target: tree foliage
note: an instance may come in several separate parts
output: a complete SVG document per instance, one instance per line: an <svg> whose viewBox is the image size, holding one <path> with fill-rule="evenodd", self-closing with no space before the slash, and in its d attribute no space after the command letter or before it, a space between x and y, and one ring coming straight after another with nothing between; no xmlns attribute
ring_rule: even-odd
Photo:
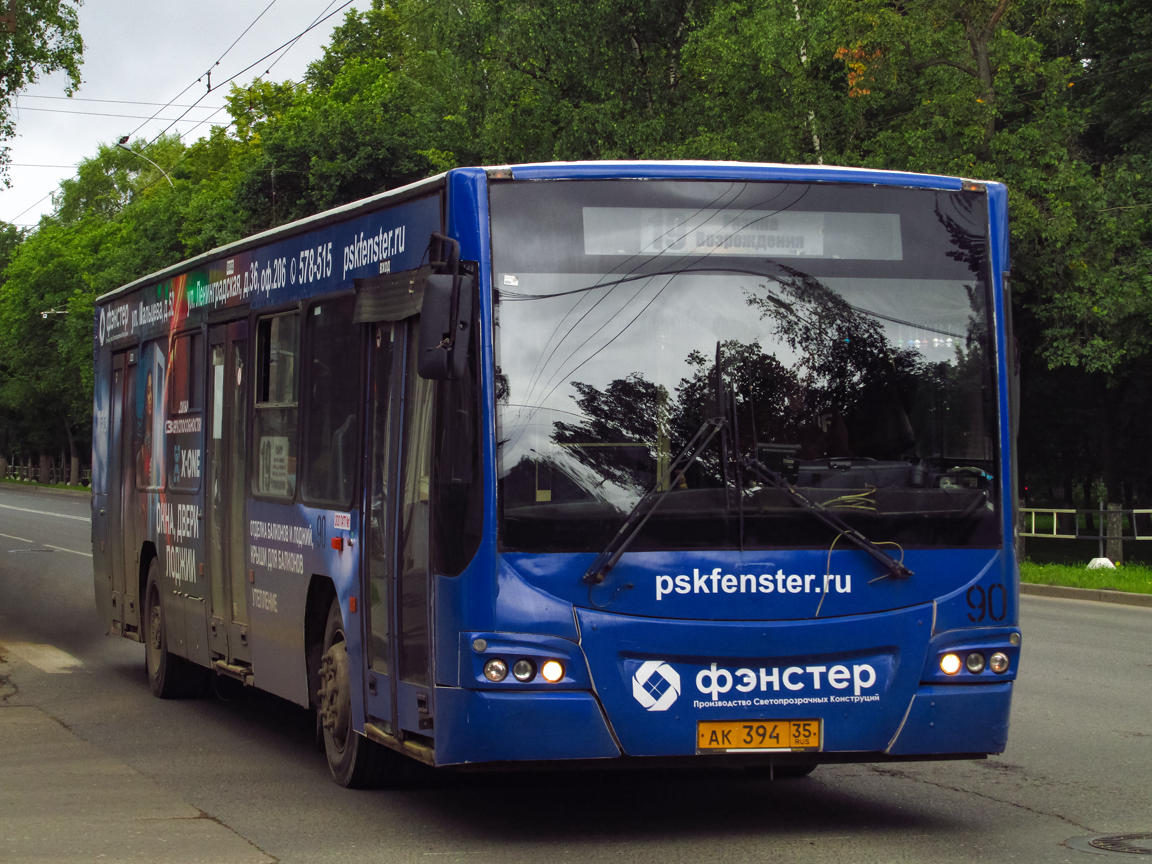
<svg viewBox="0 0 1152 864"><path fill-rule="evenodd" d="M8 140L15 135L15 120L12 114L12 103L15 96L43 75L58 71L64 72L68 81L66 92L70 95L80 84L80 67L83 45L78 26L78 9L81 0L21 0L16 13L16 32L9 34L0 34L0 141ZM0 179L8 186L7 168L10 160L8 147L0 147Z"/></svg>
<svg viewBox="0 0 1152 864"><path fill-rule="evenodd" d="M1152 494L1152 457L1130 446L1152 405L1152 164L1152 13L1141 0L452 0L372 0L366 11L350 11L302 83L257 81L228 95L230 123L187 145L174 138L131 145L167 170L172 186L147 162L117 148L101 147L63 187L53 214L34 233L2 235L0 403L38 405L31 395L69 386L80 430L88 351L85 316L98 292L248 234L460 165L568 159L688 158L860 165L1001 180L1010 188L1013 296L1025 378L1025 468L1047 488L1080 498L1085 478L1105 478L1112 495ZM32 62L4 75L8 96L41 70L66 69L73 83L80 44L69 0L34 0L39 21L7 46ZM1061 393L1074 393L1093 423L1070 423L1053 416ZM75 309L66 326L28 314L59 302ZM70 384L31 374L37 363L47 363ZM37 347L18 359L25 338Z"/></svg>

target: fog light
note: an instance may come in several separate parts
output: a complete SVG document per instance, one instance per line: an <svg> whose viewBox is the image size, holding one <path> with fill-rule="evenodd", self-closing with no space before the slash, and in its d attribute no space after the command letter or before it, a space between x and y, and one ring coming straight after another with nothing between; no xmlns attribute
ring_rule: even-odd
<svg viewBox="0 0 1152 864"><path fill-rule="evenodd" d="M940 668L946 674L951 676L957 674L961 667L961 661L958 655L950 653L943 656L940 661Z"/></svg>
<svg viewBox="0 0 1152 864"><path fill-rule="evenodd" d="M556 683L562 680L565 673L563 665L559 662L555 660L548 660L543 665L541 669L541 673L545 680L551 683Z"/></svg>
<svg viewBox="0 0 1152 864"><path fill-rule="evenodd" d="M536 670L535 665L531 660L525 659L521 659L514 664L512 671L513 676L519 681L524 682L531 681L535 676Z"/></svg>
<svg viewBox="0 0 1152 864"><path fill-rule="evenodd" d="M1009 667L1009 658L1003 652L997 652L991 655L989 666L994 673L1000 674L1005 672Z"/></svg>
<svg viewBox="0 0 1152 864"><path fill-rule="evenodd" d="M493 682L500 682L504 680L508 673L508 668L506 662L498 658L493 658L486 662L484 669L484 674L487 679Z"/></svg>
<svg viewBox="0 0 1152 864"><path fill-rule="evenodd" d="M983 654L978 652L973 652L967 656L965 664L968 671L973 674L979 674L985 669L985 658Z"/></svg>

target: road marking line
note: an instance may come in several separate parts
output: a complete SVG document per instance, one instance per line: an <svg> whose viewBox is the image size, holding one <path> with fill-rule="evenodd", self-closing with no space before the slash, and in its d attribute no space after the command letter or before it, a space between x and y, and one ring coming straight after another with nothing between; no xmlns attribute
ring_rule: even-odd
<svg viewBox="0 0 1152 864"><path fill-rule="evenodd" d="M9 550L9 552L40 551L47 551L47 549L66 552L92 558L92 553L79 551L53 545L54 544L41 543L41 545L48 548L45 550ZM0 533L0 537L16 540L27 543L35 543L36 541L11 535Z"/></svg>
<svg viewBox="0 0 1152 864"><path fill-rule="evenodd" d="M18 657L47 673L54 674L70 673L84 665L80 660L65 652L51 645L15 642L5 642L5 647Z"/></svg>
<svg viewBox="0 0 1152 864"><path fill-rule="evenodd" d="M83 552L62 547L60 547L44 543L43 545L51 549L87 557L92 558L92 553L88 552Z"/></svg>
<svg viewBox="0 0 1152 864"><path fill-rule="evenodd" d="M80 521L91 522L90 517L65 514L20 507L9 505L0 504L0 508L40 515L45 515Z"/></svg>

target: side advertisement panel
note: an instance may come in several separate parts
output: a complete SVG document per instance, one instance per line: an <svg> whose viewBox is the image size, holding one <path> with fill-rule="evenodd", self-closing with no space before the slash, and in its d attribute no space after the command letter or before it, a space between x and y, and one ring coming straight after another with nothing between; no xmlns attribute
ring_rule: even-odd
<svg viewBox="0 0 1152 864"><path fill-rule="evenodd" d="M441 200L438 194L389 209L368 214L344 223L332 225L210 263L206 268L190 271L112 301L97 310L96 339L98 348L104 348L135 335L145 337L172 330L173 321L182 325L191 313L248 305L258 309L350 287L353 279L417 268L427 256L430 235L441 228Z"/></svg>

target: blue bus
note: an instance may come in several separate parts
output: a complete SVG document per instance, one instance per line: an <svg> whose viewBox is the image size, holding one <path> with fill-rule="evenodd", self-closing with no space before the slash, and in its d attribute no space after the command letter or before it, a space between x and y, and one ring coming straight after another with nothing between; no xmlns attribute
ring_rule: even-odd
<svg viewBox="0 0 1152 864"><path fill-rule="evenodd" d="M197 693L213 675L233 678L314 710L334 779L344 787L384 783L414 759L433 766L514 767L536 763L736 766L801 777L819 763L978 758L1004 751L1020 642L1014 527L1014 373L1008 293L1007 198L1003 185L956 178L836 167L694 162L600 162L461 168L250 237L134 281L96 302L92 552L97 605L110 634L144 643L148 682L161 699Z"/></svg>

